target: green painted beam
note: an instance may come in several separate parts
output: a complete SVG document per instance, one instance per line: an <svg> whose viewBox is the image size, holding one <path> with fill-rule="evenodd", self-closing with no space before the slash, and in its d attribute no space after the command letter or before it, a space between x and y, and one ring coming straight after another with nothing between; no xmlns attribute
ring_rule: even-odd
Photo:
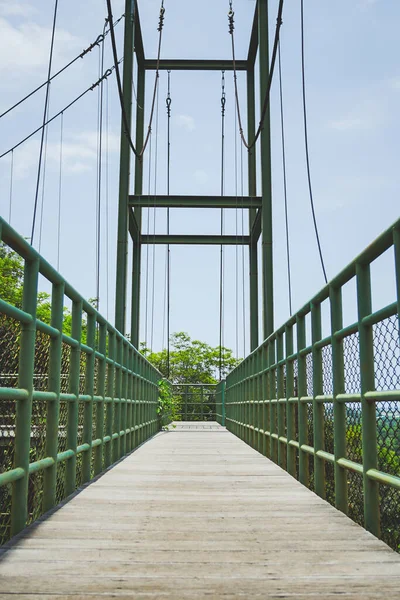
<svg viewBox="0 0 400 600"><path fill-rule="evenodd" d="M262 207L262 201L261 197L257 197L215 196L167 196L131 195L129 198L129 205L133 207L160 208L236 208L255 209Z"/></svg>
<svg viewBox="0 0 400 600"><path fill-rule="evenodd" d="M263 334L264 340L274 332L274 302L273 279L273 239L272 216L272 183L271 150L270 109L268 104L261 136L261 178L263 205L262 210L262 254L263 318ZM258 0L259 59L260 81L260 105L262 109L268 89L269 69L268 10L268 0Z"/></svg>
<svg viewBox="0 0 400 600"><path fill-rule="evenodd" d="M129 194L130 166L131 149L125 131L124 120L121 116L120 161L119 182L118 220L117 237L117 257L115 307L115 327L124 334L126 319L127 266L128 248L128 212L127 203ZM132 83L134 36L134 3L130 0L125 0L124 56L123 71L123 100L125 108L127 123L131 131L132 101Z"/></svg>
<svg viewBox="0 0 400 600"><path fill-rule="evenodd" d="M172 70L201 71L233 71L233 64L232 60L209 60L195 59L187 60L165 59L160 61L159 66L159 70ZM146 70L156 70L157 66L157 59L145 59L144 64ZM236 71L247 71L247 60L236 60Z"/></svg>
<svg viewBox="0 0 400 600"><path fill-rule="evenodd" d="M135 32L134 49L138 63L143 66L145 59L143 40L141 28L139 15L138 8L138 3L139 2L135 1Z"/></svg>
<svg viewBox="0 0 400 600"><path fill-rule="evenodd" d="M131 238L134 242L137 242L140 238L140 232L136 217L132 209L132 207L129 207L129 231Z"/></svg>
<svg viewBox="0 0 400 600"><path fill-rule="evenodd" d="M253 225L250 235L251 238L254 243L257 243L259 239L261 234L261 230L262 212L260 209L256 214Z"/></svg>
<svg viewBox="0 0 400 600"><path fill-rule="evenodd" d="M187 245L248 245L250 242L250 237L248 236L222 235L224 236L216 235L141 235L141 244L164 244Z"/></svg>
<svg viewBox="0 0 400 600"><path fill-rule="evenodd" d="M258 5L256 4L255 12L254 17L251 35L248 54L248 58L247 60L249 67L254 68L254 66L258 49L258 44L259 40L258 35Z"/></svg>

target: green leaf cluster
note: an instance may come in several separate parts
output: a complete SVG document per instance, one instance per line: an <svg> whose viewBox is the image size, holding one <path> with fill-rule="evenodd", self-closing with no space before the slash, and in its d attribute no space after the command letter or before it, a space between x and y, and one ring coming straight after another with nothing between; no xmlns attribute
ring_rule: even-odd
<svg viewBox="0 0 400 600"><path fill-rule="evenodd" d="M154 352L143 343L141 345L141 351L152 364L166 377L169 375L169 380L173 383L213 384L219 381L220 347L213 347L204 342L197 340L192 340L188 334L184 332L178 332L171 335L170 366L168 375L168 358L166 348L159 352ZM236 359L233 355L232 350L222 347L222 377L224 378L242 360Z"/></svg>

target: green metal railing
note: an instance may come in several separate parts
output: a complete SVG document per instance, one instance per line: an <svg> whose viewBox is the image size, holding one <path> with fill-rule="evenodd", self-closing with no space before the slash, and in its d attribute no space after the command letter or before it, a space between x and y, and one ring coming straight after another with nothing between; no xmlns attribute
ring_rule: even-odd
<svg viewBox="0 0 400 600"><path fill-rule="evenodd" d="M281 327L270 336L227 377L225 395L227 428L260 452L270 458L307 486L396 549L400 550L400 357L399 332L400 277L400 220L393 225ZM395 302L377 311L372 312L371 264L386 251L394 251L395 275ZM344 290L355 290L358 319L353 323L344 323L343 309L348 309L342 298ZM322 336L323 326L330 334Z"/></svg>
<svg viewBox="0 0 400 600"><path fill-rule="evenodd" d="M4 220L0 219L0 240L23 259L24 267L22 307L16 307L0 299L1 356L0 367L15 357L19 375L0 372L0 543L4 542L72 493L75 489L103 471L155 433L159 427L157 415L159 372L111 325L85 300L23 239ZM46 323L37 319L39 276L43 276L52 285L51 304L51 322ZM63 333L65 297L72 303L71 335ZM12 346L3 345L8 335L12 341Z"/></svg>
<svg viewBox="0 0 400 600"><path fill-rule="evenodd" d="M180 421L216 421L216 400L215 395L217 384L172 384L172 391L176 407L176 419Z"/></svg>
<svg viewBox="0 0 400 600"><path fill-rule="evenodd" d="M215 394L216 414L216 420L220 425L225 426L225 394L226 382L223 380L217 385Z"/></svg>

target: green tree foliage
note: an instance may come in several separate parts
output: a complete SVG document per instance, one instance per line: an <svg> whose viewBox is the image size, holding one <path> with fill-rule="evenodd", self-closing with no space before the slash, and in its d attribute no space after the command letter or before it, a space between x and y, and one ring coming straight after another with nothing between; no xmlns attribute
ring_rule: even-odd
<svg viewBox="0 0 400 600"><path fill-rule="evenodd" d="M197 340L192 340L188 334L184 332L178 332L171 335L170 368L169 380L173 383L212 384L218 382L219 372L220 351L219 347L212 347L204 342ZM141 343L141 351L152 364L166 377L167 375L167 350L165 349L159 352L154 352ZM222 376L225 377L240 361L233 356L232 351L226 348L222 348Z"/></svg>

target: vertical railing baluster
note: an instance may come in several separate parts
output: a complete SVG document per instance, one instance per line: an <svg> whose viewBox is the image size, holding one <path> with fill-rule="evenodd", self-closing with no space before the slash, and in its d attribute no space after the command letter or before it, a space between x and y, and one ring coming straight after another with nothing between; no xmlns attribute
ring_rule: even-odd
<svg viewBox="0 0 400 600"><path fill-rule="evenodd" d="M69 391L75 398L69 401L68 406L67 435L67 449L73 452L73 456L69 457L66 462L65 477L65 492L67 497L73 493L76 487L77 445L78 437L79 415L80 374L80 369L82 322L82 301L78 300L73 300L72 307L72 330L71 337L75 340L75 344L71 348L69 382Z"/></svg>
<svg viewBox="0 0 400 600"><path fill-rule="evenodd" d="M293 325L285 326L285 341L286 369L286 401L287 443L287 470L294 478L296 475L296 448L291 445L290 442L295 440L295 434L296 430L295 421L295 403L289 399L294 398L294 370L293 359L288 360L288 357L292 356L294 351L293 340Z"/></svg>
<svg viewBox="0 0 400 600"><path fill-rule="evenodd" d="M276 377L276 366L275 368L276 357L275 344L276 346L275 338L272 338L269 343L269 377L270 387L269 391L270 395L270 434L271 454L271 458L274 462L278 463L278 443L276 438L277 432L277 400Z"/></svg>
<svg viewBox="0 0 400 600"><path fill-rule="evenodd" d="M305 486L309 487L309 463L308 454L302 449L302 445L308 445L308 423L307 404L302 402L301 398L307 395L306 358L303 352L306 347L306 340L305 315L299 315L296 317L297 329L297 345L298 367L298 415L299 449L299 481Z"/></svg>
<svg viewBox="0 0 400 600"><path fill-rule="evenodd" d="M82 457L82 483L86 483L90 480L91 476L92 446L93 412L94 406L93 407L94 384L95 358L96 324L96 318L95 314L87 314L87 336L86 345L93 350L91 353L86 354L85 385L85 395L90 396L90 401L85 400L84 405L83 443L89 444L89 449L84 451Z"/></svg>
<svg viewBox="0 0 400 600"><path fill-rule="evenodd" d="M43 477L43 511L46 512L52 508L56 503L57 463L60 402L62 357L62 341L64 293L64 283L58 283L52 285L51 325L59 331L59 336L50 338L49 367L49 379L48 390L56 395L56 399L48 402L47 407L46 432L46 456L50 457L54 460L54 464L49 468L44 470Z"/></svg>
<svg viewBox="0 0 400 600"><path fill-rule="evenodd" d="M108 398L106 406L106 437L109 438L104 449L104 464L105 468L109 467L112 463L113 434L114 432L114 396L115 374L115 338L116 336L114 331L108 330L108 349L107 398Z"/></svg>
<svg viewBox="0 0 400 600"><path fill-rule="evenodd" d="M14 468L21 468L24 472L24 476L13 483L12 492L11 523L11 536L15 535L25 527L28 515L28 496L31 428L32 406L33 383L35 352L36 328L36 317L39 265L39 260L25 260L22 310L30 315L31 319L30 323L22 323L20 341L18 387L27 390L28 398L17 400L16 406L14 461Z"/></svg>
<svg viewBox="0 0 400 600"><path fill-rule="evenodd" d="M380 532L379 499L379 484L367 476L368 469L378 469L377 439L376 408L375 402L369 402L365 397L366 393L375 389L375 379L373 333L372 325L363 324L363 318L371 314L372 308L370 271L370 265L357 263L356 268L359 339L360 365L362 405L362 441L363 463L364 515L366 528L379 538Z"/></svg>
<svg viewBox="0 0 400 600"><path fill-rule="evenodd" d="M314 450L314 467L315 491L320 497L325 498L325 463L323 459L316 454L320 450L324 450L324 405L316 400L316 396L323 394L323 375L322 350L316 346L322 338L321 309L321 304L311 303L312 340L313 381L313 402L312 406L313 412L313 428Z"/></svg>
<svg viewBox="0 0 400 600"><path fill-rule="evenodd" d="M94 449L94 476L98 475L102 470L103 464L104 432L105 418L104 420L105 406L104 400L105 394L106 363L107 347L107 325L103 322L99 324L99 353L104 358L99 358L97 374L97 396L104 398L96 403L96 438L101 440L101 444Z"/></svg>
<svg viewBox="0 0 400 600"><path fill-rule="evenodd" d="M278 463L281 468L285 468L286 458L286 446L281 440L284 436L285 403L284 405L282 401L284 394L284 367L283 363L284 355L284 345L283 332L277 335L277 363L281 363L277 368L277 417L278 421L277 426L278 441L277 439L278 453Z"/></svg>
<svg viewBox="0 0 400 600"><path fill-rule="evenodd" d="M337 339L335 334L343 328L342 301L342 289L330 286L331 336L332 356L333 384L333 402L334 424L334 450L335 462L334 466L335 486L335 504L338 509L347 514L348 510L347 477L347 471L337 463L339 459L347 457L346 446L346 403L337 401L337 395L345 392L343 341Z"/></svg>
<svg viewBox="0 0 400 600"><path fill-rule="evenodd" d="M262 427L264 431L263 437L262 454L268 457L270 456L270 438L266 435L269 430L269 406L268 402L269 386L269 380L267 371L268 363L268 343L264 342L260 348L261 352L261 361L262 375L261 379L262 385Z"/></svg>

